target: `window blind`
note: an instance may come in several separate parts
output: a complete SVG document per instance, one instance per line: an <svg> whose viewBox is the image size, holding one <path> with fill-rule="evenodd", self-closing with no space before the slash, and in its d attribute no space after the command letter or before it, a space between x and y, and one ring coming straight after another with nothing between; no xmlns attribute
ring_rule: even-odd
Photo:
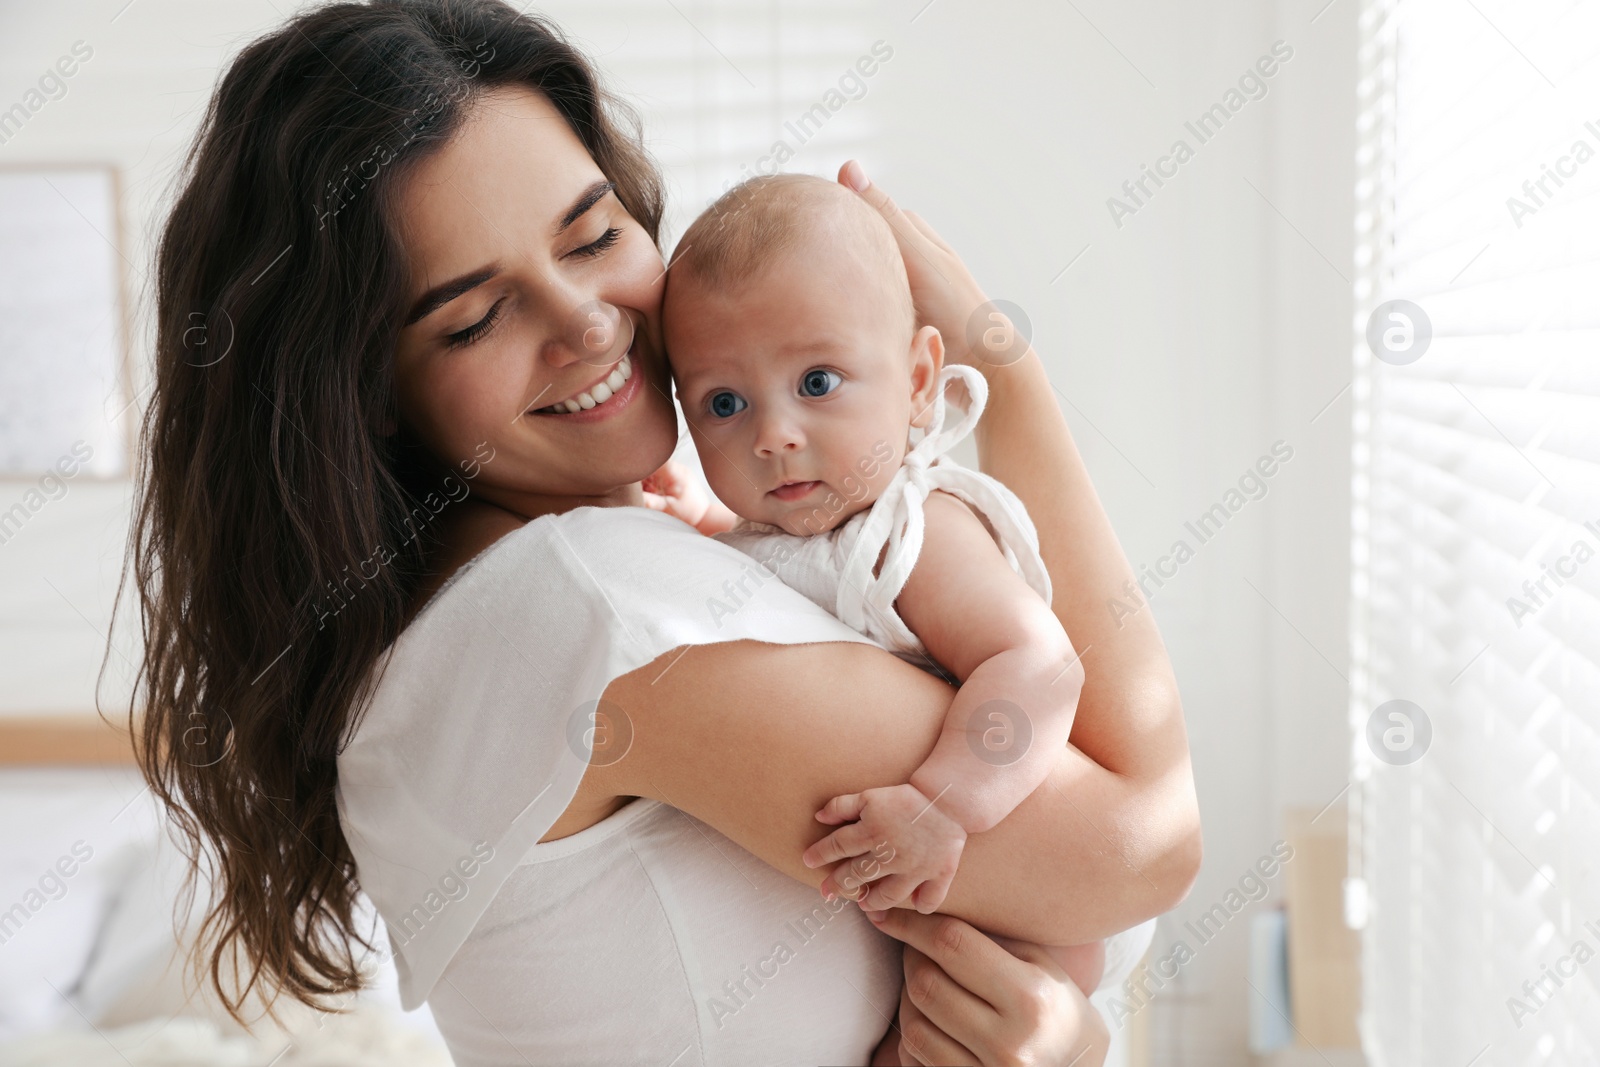
<svg viewBox="0 0 1600 1067"><path fill-rule="evenodd" d="M896 41L875 39L869 9L850 0L556 0L539 4L535 10L550 17L600 65L606 86L640 113L646 145L664 173L667 200L660 243L668 258L688 224L724 191L748 176L779 171L833 176L846 158L866 156L875 128L863 101L893 75ZM703 482L701 467L680 409L678 445L672 457Z"/></svg>
<svg viewBox="0 0 1600 1067"><path fill-rule="evenodd" d="M893 71L894 41L874 42L866 9L847 0L560 0L537 5L599 62L609 86L641 111L648 148L661 164L669 184L664 243L665 249L710 202L743 177L780 170L834 174L839 164L865 147L872 130L863 101Z"/></svg>
<svg viewBox="0 0 1600 1067"><path fill-rule="evenodd" d="M1360 21L1352 595L1352 853L1346 917L1363 931L1363 1043L1373 1065L1600 1064L1600 466L1600 1L1584 0L1363 0Z"/></svg>

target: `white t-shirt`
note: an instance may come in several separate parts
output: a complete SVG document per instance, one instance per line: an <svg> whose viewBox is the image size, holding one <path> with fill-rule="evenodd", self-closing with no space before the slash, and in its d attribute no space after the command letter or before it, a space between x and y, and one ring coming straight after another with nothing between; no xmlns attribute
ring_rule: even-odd
<svg viewBox="0 0 1600 1067"><path fill-rule="evenodd" d="M609 682L681 646L747 639L780 644L867 640L737 551L648 508L583 508L534 520L491 546L452 576L385 653L374 697L338 759L338 808L362 886L388 928L404 1008L429 1003L458 1067L647 1063L685 1067L865 1063L899 1008L900 944L873 928L851 903L830 904L707 825L666 804L638 798L598 824L562 839L538 844L574 797L591 755L596 703ZM1108 966L1108 984L1127 972Z"/></svg>
<svg viewBox="0 0 1600 1067"><path fill-rule="evenodd" d="M696 819L662 803L639 798L597 825L560 840L537 844L572 800L591 754L595 704L609 682L680 646L746 639L776 643L869 642L734 550L648 508L585 508L530 521L456 572L386 653L373 699L338 760L338 809L362 885L389 929L405 1008L428 1001L458 1066L644 1063L702 1065L865 1063L898 1008L900 944L875 930L852 904L827 902Z"/></svg>

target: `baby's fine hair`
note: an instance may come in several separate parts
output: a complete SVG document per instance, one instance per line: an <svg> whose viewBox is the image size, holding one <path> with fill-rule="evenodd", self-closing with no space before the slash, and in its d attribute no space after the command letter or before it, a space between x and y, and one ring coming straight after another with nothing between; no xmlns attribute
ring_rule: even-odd
<svg viewBox="0 0 1600 1067"><path fill-rule="evenodd" d="M854 193L837 183L809 175L780 174L750 178L722 195L693 222L678 243L672 257L670 275L687 275L718 290L727 290L758 275L762 268L808 239L822 239L838 254L858 259L884 279L887 294L904 317L908 335L915 327L915 317L905 268L892 231L880 214Z"/></svg>

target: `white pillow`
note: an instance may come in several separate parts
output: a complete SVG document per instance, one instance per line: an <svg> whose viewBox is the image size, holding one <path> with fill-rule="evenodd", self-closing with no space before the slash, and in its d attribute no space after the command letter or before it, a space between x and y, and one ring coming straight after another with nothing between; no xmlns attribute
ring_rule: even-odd
<svg viewBox="0 0 1600 1067"><path fill-rule="evenodd" d="M140 820L120 816L144 789L135 771L14 770L0 772L0 1042L57 1024L84 1025L67 998L75 991L118 882L126 878L139 853Z"/></svg>
<svg viewBox="0 0 1600 1067"><path fill-rule="evenodd" d="M185 961L177 957L180 938L191 941L193 928L203 914L208 891L204 882L196 887L188 915L174 915L188 864L177 844L156 828L131 850L117 891L112 898L73 999L82 1016L96 1027L113 1027L186 1011L190 998L183 987Z"/></svg>

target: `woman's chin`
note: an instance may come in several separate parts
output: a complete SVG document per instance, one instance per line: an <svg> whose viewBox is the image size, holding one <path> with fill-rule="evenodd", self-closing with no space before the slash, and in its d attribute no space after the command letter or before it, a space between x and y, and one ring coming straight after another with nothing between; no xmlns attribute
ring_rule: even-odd
<svg viewBox="0 0 1600 1067"><path fill-rule="evenodd" d="M647 420L639 435L638 462L636 467L643 472L629 481L638 481L652 474L668 461L676 450L679 438L676 415L670 400L657 394L660 404L652 406Z"/></svg>

